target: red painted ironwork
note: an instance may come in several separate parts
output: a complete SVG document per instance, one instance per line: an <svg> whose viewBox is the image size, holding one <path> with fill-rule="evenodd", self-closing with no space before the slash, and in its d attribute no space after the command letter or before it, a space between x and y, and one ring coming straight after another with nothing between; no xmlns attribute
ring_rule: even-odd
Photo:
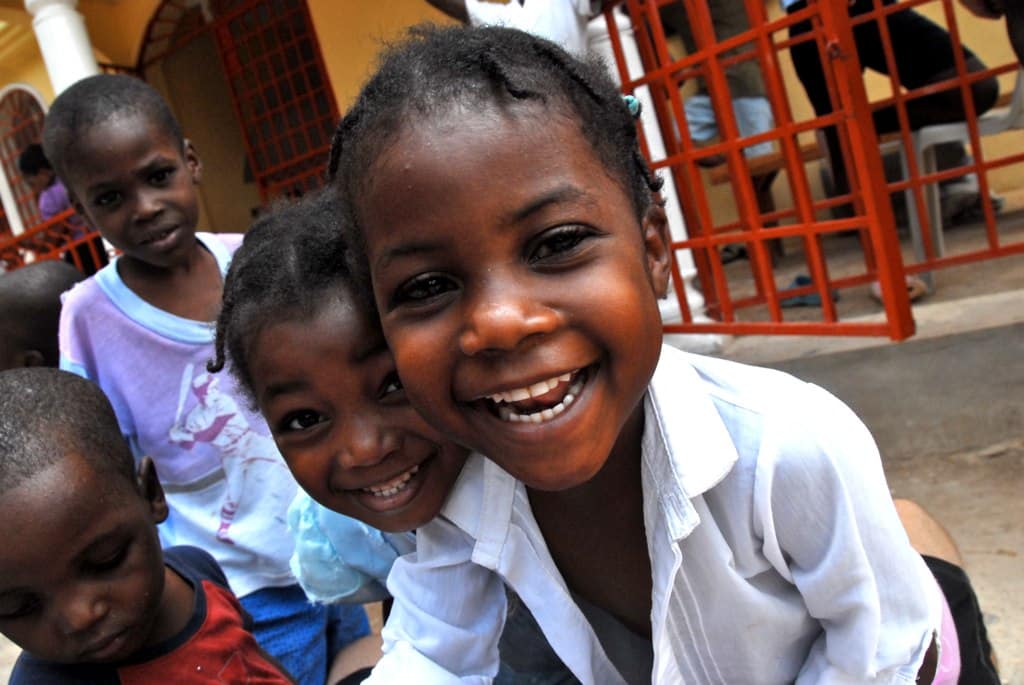
<svg viewBox="0 0 1024 685"><path fill-rule="evenodd" d="M92 265L102 264L99 251L103 249L98 232L85 230L71 208L47 221L33 226L17 236L0 236L0 271L10 271L31 262L52 259L64 259L83 272L88 272L82 262L83 258L91 259Z"/></svg>
<svg viewBox="0 0 1024 685"><path fill-rule="evenodd" d="M751 28L726 40L716 40L708 3L698 0L625 0L644 65L643 74L628 73L611 10L605 13L624 93L643 86L650 87L666 151L665 158L650 160L657 170L672 177L678 189L689 237L674 244L676 250L692 250L713 323L694 322L688 310L677 270L673 275L684 321L665 327L669 332L775 333L845 335L883 335L900 340L913 334L914 323L904 281L907 273L920 273L1024 251L1024 238L1012 243L1001 231L992 207L984 202L986 247L961 254L940 255L931 239L922 188L972 171L978 175L983 198L987 196L990 170L1024 162L1024 151L1018 148L991 160L983 154L970 83L1017 68L1009 64L978 73L969 73L962 54L956 52L956 77L909 91L899 82L885 16L928 3L942 4L944 23L955 44L960 42L952 0L911 0L890 4L875 0L872 11L850 18L848 0L809 0L805 8L770 20L763 0L742 0ZM908 155L909 178L887 183L871 114L878 107L896 105L904 150L913 149L905 103L944 89L958 89L967 113L968 143L975 160L966 167L923 175L912 155ZM766 95L775 119L775 129L742 138L732 108L726 68L747 60L756 62L764 79ZM813 43L821 59L834 111L802 121L794 117L791 102L806 97L799 82L783 80L780 65L791 45ZM806 152L812 136L827 126L836 126L850 187L843 196L815 198L805 162L820 156ZM853 35L854 25L877 21L890 70L891 94L872 102L868 97ZM752 164L742 149L768 140L777 148L771 168L787 178L793 202L786 208L762 207L752 179ZM680 88L687 80L702 76L719 122L720 140L698 147L689 134ZM925 258L904 263L889 194L910 189L920 218ZM885 320L842 320L831 293L876 282L880 285ZM725 155L728 172L720 174L735 196L737 219L726 220L716 217L708 195L710 181L697 162L715 155ZM811 285L795 287L777 281L770 244L781 237L797 243ZM669 4L683 5L698 50L685 56L672 55L658 11ZM848 264L839 272L831 265L823 242L838 234L852 231L860 236L864 265L852 269ZM726 244L744 244L750 257L750 274L739 284L736 270L724 267L721 251ZM786 298L815 293L821 301L819 320L808 321L807 309L792 317L781 305ZM790 39L788 27L809 20L813 30ZM844 205L853 208L848 216L833 219L830 210Z"/></svg>
<svg viewBox="0 0 1024 685"><path fill-rule="evenodd" d="M6 93L0 100L0 163L11 188L23 226L31 226L39 223L41 219L35 197L18 168L18 157L29 144L40 142L45 113L33 94L24 89L14 88Z"/></svg>
<svg viewBox="0 0 1024 685"><path fill-rule="evenodd" d="M230 90L232 104L242 131L249 165L264 201L280 195L297 196L321 185L331 138L339 114L305 0L216 0L198 5L190 0L164 0L150 23L139 62L139 72L205 32L213 33Z"/></svg>

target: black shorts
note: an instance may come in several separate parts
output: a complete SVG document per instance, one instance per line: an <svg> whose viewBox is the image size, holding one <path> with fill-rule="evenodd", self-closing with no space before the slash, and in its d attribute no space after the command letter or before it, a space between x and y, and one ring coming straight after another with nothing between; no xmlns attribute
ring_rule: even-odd
<svg viewBox="0 0 1024 685"><path fill-rule="evenodd" d="M977 598L968 576L962 568L938 558L922 555L923 559L938 583L947 601L957 631L961 663L961 673L958 682L963 685L1000 685L1000 680L991 659L991 646L987 637L987 632Z"/></svg>

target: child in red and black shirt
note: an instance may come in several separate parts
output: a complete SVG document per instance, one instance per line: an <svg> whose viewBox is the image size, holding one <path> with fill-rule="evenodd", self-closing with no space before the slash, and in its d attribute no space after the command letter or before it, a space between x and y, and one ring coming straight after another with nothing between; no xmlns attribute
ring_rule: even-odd
<svg viewBox="0 0 1024 685"><path fill-rule="evenodd" d="M0 631L24 649L9 683L169 683L236 682L278 684L293 682L257 644L250 631L250 619L231 592L220 568L209 554L189 546L161 551L155 526L167 517L167 506L152 461L143 459L137 472L108 401L96 385L72 374L43 367L0 372L0 538L6 542L0 548Z"/></svg>

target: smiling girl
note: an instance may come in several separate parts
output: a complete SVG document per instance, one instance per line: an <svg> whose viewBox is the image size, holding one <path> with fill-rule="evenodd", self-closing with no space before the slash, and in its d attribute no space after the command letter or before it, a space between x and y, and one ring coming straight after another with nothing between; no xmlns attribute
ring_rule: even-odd
<svg viewBox="0 0 1024 685"><path fill-rule="evenodd" d="M658 188L640 154L632 115L601 65L577 61L551 43L509 29L420 28L388 52L337 130L330 169L352 213L348 220L408 397L435 427L481 453L471 457L439 518L419 532L416 555L398 560L388 581L396 602L384 632L386 653L371 682L488 682L498 668L487 637L497 633L505 616L505 582L521 597L564 662L583 683L894 683L931 682L943 606L938 587L899 524L871 436L853 413L827 392L783 374L662 348L657 299L666 295L672 253L663 213L652 194Z"/></svg>

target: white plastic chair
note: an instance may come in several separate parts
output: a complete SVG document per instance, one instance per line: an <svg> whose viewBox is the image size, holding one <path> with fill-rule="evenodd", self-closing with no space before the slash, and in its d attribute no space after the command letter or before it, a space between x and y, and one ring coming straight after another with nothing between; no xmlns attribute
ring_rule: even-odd
<svg viewBox="0 0 1024 685"><path fill-rule="evenodd" d="M966 122L949 123L927 126L912 132L911 137L920 175L928 175L937 171L935 146L941 143L960 141L966 146L969 142L969 134ZM1013 129L1024 128L1024 68L1018 71L1012 99L1009 106L988 112L978 119L979 136L995 135ZM929 218L931 240L936 258L945 255L945 247L939 188L937 183L926 183L922 189ZM908 220L915 256L918 261L924 261L926 257L921 225L912 188L907 188L905 192ZM882 153L899 150L904 179L910 177L909 166L901 140L894 140L881 144ZM931 273L922 274L930 289L932 287Z"/></svg>

